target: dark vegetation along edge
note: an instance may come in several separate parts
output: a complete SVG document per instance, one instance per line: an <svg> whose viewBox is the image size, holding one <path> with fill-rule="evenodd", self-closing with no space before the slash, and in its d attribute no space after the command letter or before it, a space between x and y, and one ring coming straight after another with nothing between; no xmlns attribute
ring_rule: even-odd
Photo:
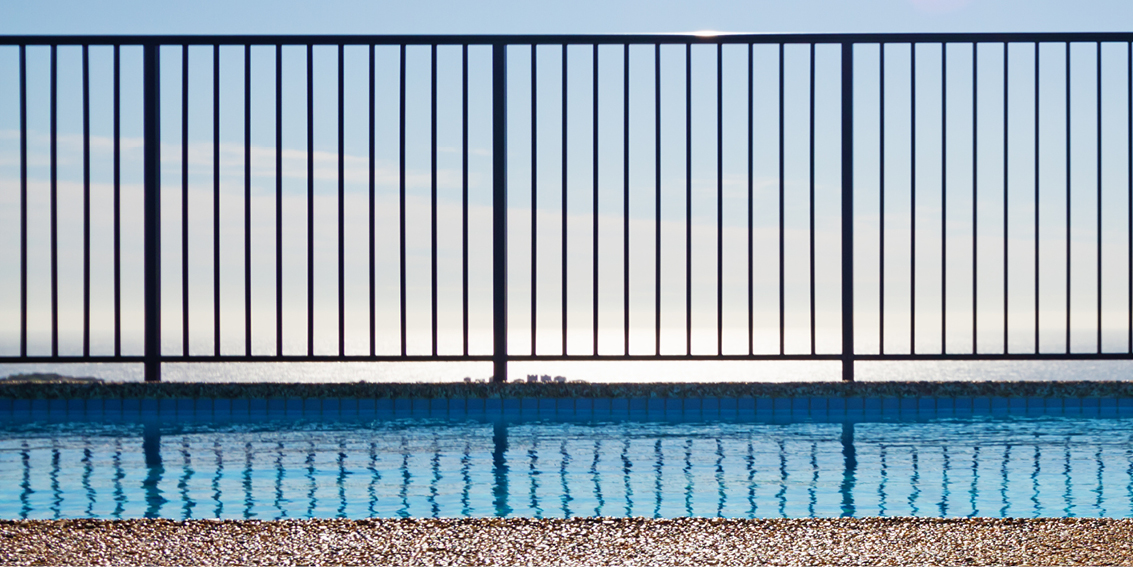
<svg viewBox="0 0 1133 567"><path fill-rule="evenodd" d="M971 397L1112 398L1133 397L1133 382L1117 381L998 382L866 382L852 383L830 382L780 383L533 383L519 382L499 384L473 383L151 383L99 382L95 383L27 382L9 380L0 383L0 398L27 399L130 398L436 398L681 398L691 397L752 398L801 397Z"/></svg>

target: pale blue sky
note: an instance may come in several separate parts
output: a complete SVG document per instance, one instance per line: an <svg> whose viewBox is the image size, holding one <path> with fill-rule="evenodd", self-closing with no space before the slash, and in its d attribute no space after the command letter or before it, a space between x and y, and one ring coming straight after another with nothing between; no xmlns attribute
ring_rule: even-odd
<svg viewBox="0 0 1133 567"><path fill-rule="evenodd" d="M753 32L1125 31L1133 18L1133 3L1121 0L840 0L750 1L706 0L694 2L668 0L628 1L586 0L552 2L544 0L418 0L411 2L332 0L322 2L243 0L200 0L192 2L157 2L149 0L5 0L0 33L123 34L178 33L192 34L305 33L619 33L676 32L708 29Z"/></svg>

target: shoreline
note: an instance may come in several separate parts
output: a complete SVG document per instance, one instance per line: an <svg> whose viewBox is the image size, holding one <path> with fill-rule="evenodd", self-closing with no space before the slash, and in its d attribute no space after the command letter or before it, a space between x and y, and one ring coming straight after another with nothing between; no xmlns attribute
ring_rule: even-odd
<svg viewBox="0 0 1133 567"><path fill-rule="evenodd" d="M1023 381L1008 382L972 381L937 382L918 381L896 382L834 382L602 383L573 382L559 383L510 382L501 384L452 382L446 383L370 383L201 383L167 382L153 383L119 382L80 383L56 381L26 382L0 381L0 399L173 399L177 398L252 399L290 398L429 399L592 398L785 398L818 397L838 398L871 397L915 398L924 397L1022 397L1045 398L1133 398L1133 381L1069 381L1047 382Z"/></svg>

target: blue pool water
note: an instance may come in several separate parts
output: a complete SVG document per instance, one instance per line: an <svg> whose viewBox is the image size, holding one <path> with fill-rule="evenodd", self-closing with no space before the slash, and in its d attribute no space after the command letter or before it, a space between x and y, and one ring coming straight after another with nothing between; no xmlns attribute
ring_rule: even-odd
<svg viewBox="0 0 1133 567"><path fill-rule="evenodd" d="M535 517L613 516L832 517L850 516L1007 517L1133 517L1133 413L1114 411L965 412L943 411L842 414L823 412L764 414L594 416L454 415L319 417L302 414L237 418L193 417L0 415L0 518L309 518L530 516Z"/></svg>

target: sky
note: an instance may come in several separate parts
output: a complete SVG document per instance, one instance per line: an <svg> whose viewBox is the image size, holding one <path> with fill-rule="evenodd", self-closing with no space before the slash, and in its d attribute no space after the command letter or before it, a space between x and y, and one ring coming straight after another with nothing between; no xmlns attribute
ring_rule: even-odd
<svg viewBox="0 0 1133 567"><path fill-rule="evenodd" d="M192 2L8 0L0 26L2 34L259 34L546 33L675 33L714 29L727 32L778 33L811 32L1082 32L1127 31L1122 27L1133 18L1133 6L1120 0L1088 0L1073 2L1054 0L932 0L672 1L620 1L588 0L567 2L510 0L466 1L429 0L410 2L352 0L306 1L201 0Z"/></svg>
<svg viewBox="0 0 1133 567"><path fill-rule="evenodd" d="M1128 31L1122 27L1133 18L1133 6L1120 0L1087 0L1076 2L1053 0L928 0L676 1L497 1L428 0L412 2L337 0L323 2L202 0L195 2L8 0L0 26L0 34L238 34L261 33L286 34L335 33L353 34L432 33L672 33L705 30L741 32L969 32L1046 31Z"/></svg>
<svg viewBox="0 0 1133 567"><path fill-rule="evenodd" d="M0 34L474 34L747 32L751 33L870 32L1128 31L1117 26L1133 20L1133 6L1126 2L924 0L765 2L194 2L73 2L8 0ZM600 222L602 352L621 352L623 227L648 261L633 261L632 275L633 351L652 351L652 153L635 142L630 159L634 207L627 225L621 216L621 134L605 124L620 125L621 48L601 50L603 164ZM837 149L837 51L820 47L816 54L817 351L838 351L838 182ZM707 46L694 52L694 282L695 351L715 350L715 56ZM221 139L223 351L239 352L243 344L242 52L239 47L222 49ZM541 352L558 350L559 148L558 47L539 50L539 320ZM570 284L572 352L587 352L590 344L590 168L589 47L571 48ZM509 55L511 232L512 352L527 352L530 344L530 139L529 53L513 47ZM459 301L459 167L455 107L457 51L440 48L439 209L441 351L459 348ZM470 143L471 303L472 351L490 350L487 239L490 148L486 50L472 50ZM724 50L725 237L724 268L726 302L745 304L744 196L743 139L743 60L742 50ZM190 122L189 166L192 257L193 353L212 349L212 127ZM258 287L272 283L274 140L269 126L275 101L255 84L272 81L274 54L266 47L253 52L253 280ZM365 349L365 275L355 267L365 262L363 193L368 172L364 131L352 118L346 126L348 349ZM677 47L664 51L664 135L665 143L663 248L684 256L683 155L683 105L683 52ZM876 144L877 50L866 46L857 52L859 86L858 248L879 246ZM972 204L965 175L987 188L1002 184L1000 171L969 173L971 102L963 99L972 52L964 45L949 49L950 131L953 220ZM908 199L897 185L888 198L889 280L888 350L908 350L907 286ZM787 206L787 350L808 352L806 233L806 203L791 196ZM409 283L415 289L428 284L428 166L424 130L409 129ZM806 188L805 48L791 46L787 51L787 192L795 196ZM981 349L1002 348L998 226L993 202L981 222L980 296ZM970 243L955 219L949 226L949 349L970 348L972 258L954 256ZM180 185L180 48L165 48L163 61L163 185L176 192ZM319 102L315 116L316 215L319 226L335 226L336 147L333 108ZM76 89L77 51L60 48L63 197L78 194ZM319 349L333 349L336 341L335 241L331 232L316 236L316 322ZM164 199L164 277L165 327L180 331L180 194ZM981 140L985 163L1001 160L996 99L1006 83L995 75L1003 54L995 45L980 51ZM284 124L285 218L290 227L303 223L306 155L303 121ZM33 194L45 183L44 107L46 51L29 47L30 110ZM1088 258L1091 269L1074 269L1074 348L1093 347L1093 286L1093 233L1074 234L1075 256ZM893 46L887 50L890 147L907 146L908 48ZM378 136L378 238L396 239L396 139ZM664 351L683 349L683 257L664 258ZM878 332L876 260L859 252L859 347L876 353ZM758 138L756 165L756 240L774 237L774 202L757 199L776 190L772 138ZM13 81L0 84L0 161L6 221L12 213L15 131ZM1124 254L1112 246L1106 259L1105 289L1122 308L1106 314L1108 348L1124 345ZM124 184L136 190L140 124L130 90L132 53L125 49ZM1093 74L1074 83L1075 163L1093 160L1090 124ZM428 124L427 47L409 49L409 124ZM396 349L396 273L378 271L379 348ZM1024 123L1031 75L1020 75L1034 55L1018 50L1013 60L1012 136L1021 141L1034 134ZM191 50L192 116L211 113L211 49ZM1062 271L1052 271L1043 301L1044 349L1061 346ZM926 45L917 57L922 119L939 111L940 102L923 93L940 88L939 49ZM285 117L301 113L305 54L300 47L285 50ZM305 285L286 288L287 347L302 350L305 342ZM106 244L108 214L96 198L94 296L105 297L108 288ZM95 196L106 194L109 122L96 109L93 121ZM272 288L255 287L252 314L256 348L271 349ZM410 351L428 351L429 293L410 293ZM940 309L939 289L922 282L941 278L931 249L918 266L920 309ZM364 92L353 79L364 73L364 51L347 49L346 106L364 113ZM316 101L333 100L335 52L316 47ZM304 233L289 227L285 236L287 283L305 276ZM75 348L75 273L62 268L64 343ZM632 91L633 142L652 137L650 92ZM32 225L32 306L43 306L43 229ZM756 278L756 320L777 319L776 280ZM92 47L92 105L106 105L108 54ZM1044 100L1057 102L1065 77L1055 76L1064 54L1044 51ZM918 351L940 349L939 311L919 314ZM727 308L727 350L746 349L746 313ZM396 129L396 91L378 89L378 131ZM1012 349L1030 346L1030 314L1012 311ZM1026 235L1013 235L1012 273L1031 274ZM651 49L633 49L633 82L651 82ZM934 213L919 221L920 246L935 247L941 226ZM756 93L756 127L774 118L774 92ZM773 51L756 51L756 82L774 80ZM73 200L62 209L64 242L75 242L78 212ZM1012 179L1025 185L1030 154L1012 146ZM1087 73L1096 61L1091 46L1074 47L1075 73ZM378 76L396 76L396 51L378 49ZM1111 80L1105 93L1106 116L1117 116L1124 95ZM1124 49L1106 50L1106 73L1123 76ZM1119 160L1107 153L1106 187L1124 184ZM105 347L108 312L95 306L96 344ZM774 328L755 332L756 351L777 349ZM1096 200L1075 205L1077 227L1091 223ZM1106 152L1125 150L1118 130L1106 129ZM1011 223L1021 231L1033 208L1016 204ZM890 159L889 180L909 177L907 165ZM14 53L1 52L0 71L14 78ZM1048 226L1064 213L1052 200L1042 214ZM931 211L934 187L923 183L920 208ZM396 261L396 249L378 246L378 265ZM1112 230L1123 207L1106 207L1104 224ZM778 262L773 250L756 251L756 265ZM1090 168L1076 167L1075 185L1092 183ZM138 330L127 316L127 344L137 349ZM1043 107L1047 124L1062 121L1061 109ZM128 313L141 288L126 282ZM126 254L124 270L139 270L136 251ZM164 349L179 353L181 338L174 332ZM10 271L0 282L9 298L15 281ZM45 202L33 196L30 215L43 214ZM1031 281L1028 274L1011 282L1026 294ZM32 321L32 335L42 340L45 320ZM1052 241L1042 252L1061 256L1062 244ZM4 263L16 259L12 245L0 250ZM932 154L935 141L918 139L922 152ZM13 243L13 222L5 222L4 239ZM14 304L0 305L11 324ZM1043 171L1043 178L1065 175L1057 168ZM1002 199L984 188L981 199Z"/></svg>

